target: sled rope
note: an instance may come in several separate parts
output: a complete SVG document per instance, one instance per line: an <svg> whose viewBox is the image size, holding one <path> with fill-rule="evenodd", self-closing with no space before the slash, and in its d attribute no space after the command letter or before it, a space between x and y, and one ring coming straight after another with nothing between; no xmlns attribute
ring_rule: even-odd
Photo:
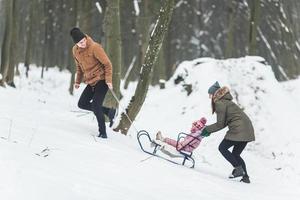
<svg viewBox="0 0 300 200"><path fill-rule="evenodd" d="M13 120L12 118L1 117L0 119L8 120L9 121L9 125L7 138L3 137L1 138L6 139L9 141L10 141L11 137L12 133L11 135L12 132Z"/></svg>
<svg viewBox="0 0 300 200"><path fill-rule="evenodd" d="M79 117L90 114L91 112L84 111L76 110L71 110L71 112L78 113L80 113L75 116L78 117Z"/></svg>
<svg viewBox="0 0 300 200"><path fill-rule="evenodd" d="M113 96L118 103L118 104L121 109L121 110L125 111L123 112L128 119L131 124L131 125L135 130L137 133L139 132L137 128L134 126L133 122L130 118L126 112L126 108L125 110L123 106L122 108L122 105L121 105L119 100L117 96L113 90L111 88L110 90Z"/></svg>
<svg viewBox="0 0 300 200"><path fill-rule="evenodd" d="M150 155L152 156L148 156L147 158L140 160L140 162L143 162L148 160L154 157L154 155Z"/></svg>

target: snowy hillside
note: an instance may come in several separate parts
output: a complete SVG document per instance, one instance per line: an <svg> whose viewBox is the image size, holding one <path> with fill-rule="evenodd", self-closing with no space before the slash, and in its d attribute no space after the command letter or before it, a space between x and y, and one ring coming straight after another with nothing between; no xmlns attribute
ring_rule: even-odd
<svg viewBox="0 0 300 200"><path fill-rule="evenodd" d="M223 199L227 200L238 199L299 199L300 193L298 189L300 182L299 146L300 138L297 125L300 121L300 94L299 79L280 84L276 81L270 67L261 63L264 59L257 57L248 57L239 59L219 60L204 58L183 62L172 79L166 83L166 89L161 91L158 87L150 88L146 101L135 123L135 128L148 130L153 137L158 130L170 137L176 137L177 133L189 130L191 122L203 116L207 117L209 124L215 122L215 116L211 114L210 101L207 94L207 88L217 80L222 84L230 87L236 102L243 107L254 123L256 134L256 141L248 145L243 155L247 163L251 184L226 179L232 168L218 152L218 145L224 136L225 130L218 132L203 140L195 154L196 165L195 169L178 166L156 158L150 158L139 149L134 128L130 130L131 137L126 137L109 129L107 140L96 140L91 136L96 134L97 127L93 114L82 112L77 108L77 101L84 85L77 91L74 97L68 95L68 83L71 76L67 73L52 69L47 72L44 79L40 80L40 69L33 68L27 81L24 72L16 81L17 89L0 88L0 198L7 200L48 200L52 199L63 200L134 199L156 200L167 199ZM123 108L134 91L134 84L131 84L122 101ZM193 92L188 96L183 87L183 83L192 85ZM175 86L174 81L180 74L186 80Z"/></svg>

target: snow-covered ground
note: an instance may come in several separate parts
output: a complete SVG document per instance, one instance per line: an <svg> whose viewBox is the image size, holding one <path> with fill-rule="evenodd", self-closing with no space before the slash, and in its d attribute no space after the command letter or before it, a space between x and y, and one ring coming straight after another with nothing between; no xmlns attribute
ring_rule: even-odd
<svg viewBox="0 0 300 200"><path fill-rule="evenodd" d="M157 86L150 89L143 107L135 122L136 129L147 129L153 137L159 129L164 135L175 138L177 133L189 130L191 122L203 116L207 117L209 124L215 122L215 116L211 114L210 103L206 89L217 80L222 84L230 87L237 103L243 107L254 123L256 134L256 141L248 145L243 155L246 162L252 184L241 183L237 180L228 180L227 177L232 169L218 151L218 145L224 136L226 129L204 139L195 152L196 168L192 169L175 165L155 157L145 160L148 156L141 151L137 143L135 129L131 128L127 137L108 129L109 140L96 140L90 135L97 134L96 121L92 114L78 113L77 102L84 85L72 96L68 95L69 72L60 72L56 69L52 69L45 73L45 78L40 80L40 68L34 68L31 72L28 80L23 73L16 80L17 89L0 87L0 198L7 200L65 200L132 199L156 200L167 199L223 199L227 200L240 199L268 199L272 200L283 199L299 199L300 173L299 151L300 137L298 129L300 106L300 79L282 83L276 81L270 67L260 63L262 59L258 57L248 57L239 59L219 60L204 58L183 62L178 68L173 78L166 83L166 90L160 90ZM193 92L188 96L181 83L175 86L174 81L178 75L185 76L185 84L192 84ZM125 97L121 103L124 108L135 88L133 83L125 93Z"/></svg>

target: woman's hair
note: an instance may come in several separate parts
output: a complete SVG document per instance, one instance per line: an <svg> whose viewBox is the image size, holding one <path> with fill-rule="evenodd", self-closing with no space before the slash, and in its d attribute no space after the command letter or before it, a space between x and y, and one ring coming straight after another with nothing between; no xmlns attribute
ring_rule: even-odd
<svg viewBox="0 0 300 200"><path fill-rule="evenodd" d="M215 105L214 98L212 96L211 100L212 114L216 113L215 112Z"/></svg>

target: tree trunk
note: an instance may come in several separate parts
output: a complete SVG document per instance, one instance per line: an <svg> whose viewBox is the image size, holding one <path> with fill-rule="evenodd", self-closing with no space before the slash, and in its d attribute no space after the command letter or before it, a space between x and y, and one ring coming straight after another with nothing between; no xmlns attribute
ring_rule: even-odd
<svg viewBox="0 0 300 200"><path fill-rule="evenodd" d="M105 15L106 20L104 21L106 22L105 27L106 49L105 47L106 52L112 63L113 69L113 89L119 99L120 97L120 91L121 69L121 43L120 20L120 1L118 0L110 0L108 1L107 2L107 9ZM111 93L107 93L104 104L109 107L117 107L117 101L116 101Z"/></svg>
<svg viewBox="0 0 300 200"><path fill-rule="evenodd" d="M250 10L250 22L249 39L249 55L256 55L257 53L257 27L259 26L260 10L260 0L255 0L251 2L249 2L250 4L251 9Z"/></svg>
<svg viewBox="0 0 300 200"><path fill-rule="evenodd" d="M72 96L74 92L75 75L76 71L76 66L74 65L74 61L72 51L72 46L74 45L72 40L69 40L69 48L70 46L68 57L68 68L71 73L71 76L69 88L69 92ZM77 4L78 4L77 0L73 0L72 3L72 9L73 7L72 16L73 16L72 19L71 26L76 26L77 20L77 14L78 12L77 7L78 9Z"/></svg>
<svg viewBox="0 0 300 200"><path fill-rule="evenodd" d="M29 23L27 31L27 40L26 47L25 52L26 50L25 56L25 60L24 65L26 68L26 77L28 77L29 67L30 63L31 65L32 52L33 44L32 46L33 40L33 24L34 18L33 18L35 7L35 1L37 0L30 0L30 10L29 19Z"/></svg>
<svg viewBox="0 0 300 200"><path fill-rule="evenodd" d="M1 57L1 68L0 73L2 74L2 78L0 81L0 86L4 86L4 82L5 82L7 78L10 65L10 56L12 40L13 26L13 12L14 4L15 0L6 0L7 9L6 10L6 15L5 30L4 34L2 50Z"/></svg>
<svg viewBox="0 0 300 200"><path fill-rule="evenodd" d="M152 81L151 82L152 85L156 85L160 83L160 80L166 80L166 73L167 69L165 59L165 42L163 42L162 46L160 51L156 62L153 69Z"/></svg>
<svg viewBox="0 0 300 200"><path fill-rule="evenodd" d="M131 99L129 104L126 110L127 114L130 118L130 120L126 117L124 111L121 115L121 120L118 126L115 131L121 130L122 133L126 135L131 125L132 125L130 121L134 121L142 106L145 100L151 78L152 71L160 50L165 34L167 31L170 20L173 12L174 4L174 0L165 0L160 10L159 16L154 29L151 35L148 47L146 52L144 64L143 64L141 69L140 78L134 95Z"/></svg>
<svg viewBox="0 0 300 200"><path fill-rule="evenodd" d="M14 83L15 66L18 64L18 56L17 39L17 31L18 33L17 27L18 29L17 22L17 18L16 5L15 0L13 0L13 6L12 10L13 16L12 14L13 18L12 24L13 22L12 31L12 37L11 41L10 50L9 66L8 73L6 79L6 83L12 87L16 87Z"/></svg>
<svg viewBox="0 0 300 200"><path fill-rule="evenodd" d="M296 51L297 52L299 53L299 49L297 49L295 42L296 40L294 32L292 28L291 29L291 24L289 20L286 16L288 15L284 12L286 12L283 8L284 1L280 0L282 1L277 2L279 3L279 7L280 21L285 25L281 27L282 42L284 45L284 49L285 51L279 56L282 56L282 67L285 63L285 68L284 70L286 74L287 74L289 78L298 78L299 72L299 66L298 68L299 59L296 55Z"/></svg>
<svg viewBox="0 0 300 200"><path fill-rule="evenodd" d="M43 2L44 4L43 3L44 23L44 33L43 44L43 48L41 64L42 68L41 73L41 78L43 79L44 75L45 63L46 59L46 55L47 49L46 51L47 45L47 37L48 31L47 33L48 29L48 25L47 20L48 22L47 15L44 13L47 13L47 2Z"/></svg>
<svg viewBox="0 0 300 200"><path fill-rule="evenodd" d="M227 40L225 52L225 58L229 58L233 57L234 39L234 26L235 22L234 11L235 13L234 4L234 0L230 0L229 11L229 22L227 34Z"/></svg>

